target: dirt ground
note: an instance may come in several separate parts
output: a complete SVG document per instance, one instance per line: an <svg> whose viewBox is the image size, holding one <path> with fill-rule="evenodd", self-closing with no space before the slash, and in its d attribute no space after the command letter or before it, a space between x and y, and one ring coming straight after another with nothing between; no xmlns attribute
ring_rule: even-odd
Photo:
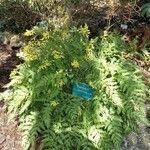
<svg viewBox="0 0 150 150"><path fill-rule="evenodd" d="M7 115L5 111L6 111L6 107L2 102L0 105L0 150L22 150L21 143L21 135L17 129L16 129L18 122L13 119L9 120Z"/></svg>
<svg viewBox="0 0 150 150"><path fill-rule="evenodd" d="M17 126L18 122L14 119L9 120L9 119L6 112L6 107L3 102L0 102L0 150L22 150L21 143L21 134L17 130ZM9 75L15 66L22 62L19 58L16 57L16 52L15 47L13 50L10 45L6 44L0 44L0 92L4 91L6 89L2 88L5 84L9 82Z"/></svg>

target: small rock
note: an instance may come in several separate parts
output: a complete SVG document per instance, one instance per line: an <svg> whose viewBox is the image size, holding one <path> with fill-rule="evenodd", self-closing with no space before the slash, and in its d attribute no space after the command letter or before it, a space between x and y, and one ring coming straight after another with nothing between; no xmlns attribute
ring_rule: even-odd
<svg viewBox="0 0 150 150"><path fill-rule="evenodd" d="M127 30L128 29L128 25L124 24L121 24L121 28L124 30Z"/></svg>
<svg viewBox="0 0 150 150"><path fill-rule="evenodd" d="M13 35L15 36L11 37L10 42L10 46L16 48L20 48L22 45L23 44L20 40L20 39L18 35Z"/></svg>
<svg viewBox="0 0 150 150"><path fill-rule="evenodd" d="M1 134L0 135L0 144L2 144L5 140L6 139L5 135Z"/></svg>
<svg viewBox="0 0 150 150"><path fill-rule="evenodd" d="M7 39L4 33L2 32L0 32L0 44L6 44L7 43Z"/></svg>
<svg viewBox="0 0 150 150"><path fill-rule="evenodd" d="M37 22L37 26L43 29L48 30L49 25L47 21L45 20L44 20L40 22Z"/></svg>

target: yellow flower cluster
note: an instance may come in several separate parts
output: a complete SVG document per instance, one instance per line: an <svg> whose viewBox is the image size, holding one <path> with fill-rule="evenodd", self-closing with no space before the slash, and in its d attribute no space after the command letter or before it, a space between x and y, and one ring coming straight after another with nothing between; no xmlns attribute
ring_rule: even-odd
<svg viewBox="0 0 150 150"><path fill-rule="evenodd" d="M64 58L61 52L60 52L56 50L55 49L52 53L52 57L53 55L54 59L57 59Z"/></svg>
<svg viewBox="0 0 150 150"><path fill-rule="evenodd" d="M29 61L36 60L38 57L38 55L34 48L32 44L29 44L25 46L23 50L24 55L26 60Z"/></svg>
<svg viewBox="0 0 150 150"><path fill-rule="evenodd" d="M34 35L34 31L32 30L26 30L26 33L25 31L24 36L30 36Z"/></svg>
<svg viewBox="0 0 150 150"><path fill-rule="evenodd" d="M88 36L90 33L89 29L88 28L87 24L85 24L85 26L80 28L79 31L82 35L88 37Z"/></svg>
<svg viewBox="0 0 150 150"><path fill-rule="evenodd" d="M41 40L45 40L49 39L50 35L48 31L46 32L45 32L42 34L43 36Z"/></svg>
<svg viewBox="0 0 150 150"><path fill-rule="evenodd" d="M94 52L94 46L93 42L95 42L91 40L87 46L86 49L86 54L87 58L92 60L94 57L93 50Z"/></svg>
<svg viewBox="0 0 150 150"><path fill-rule="evenodd" d="M15 69L11 71L10 78L14 77L17 73L17 69Z"/></svg>
<svg viewBox="0 0 150 150"><path fill-rule="evenodd" d="M80 66L79 62L77 60L73 60L73 63L72 61L71 66L75 68L79 68Z"/></svg>

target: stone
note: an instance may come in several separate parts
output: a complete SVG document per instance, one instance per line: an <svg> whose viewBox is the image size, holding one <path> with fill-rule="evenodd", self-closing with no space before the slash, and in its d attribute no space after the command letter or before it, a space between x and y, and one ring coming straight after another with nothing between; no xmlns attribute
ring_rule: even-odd
<svg viewBox="0 0 150 150"><path fill-rule="evenodd" d="M20 40L19 36L17 35L15 35L11 37L10 42L10 46L16 48L20 48L22 45L23 44Z"/></svg>
<svg viewBox="0 0 150 150"><path fill-rule="evenodd" d="M124 24L120 24L122 25L120 26L123 30L127 30L128 29L128 25Z"/></svg>
<svg viewBox="0 0 150 150"><path fill-rule="evenodd" d="M37 26L43 29L48 30L49 26L49 25L48 21L44 20L40 22L37 22Z"/></svg>
<svg viewBox="0 0 150 150"><path fill-rule="evenodd" d="M0 32L0 44L7 44L7 39L4 33L2 32Z"/></svg>
<svg viewBox="0 0 150 150"><path fill-rule="evenodd" d="M0 144L1 144L6 140L6 136L2 134L0 134Z"/></svg>

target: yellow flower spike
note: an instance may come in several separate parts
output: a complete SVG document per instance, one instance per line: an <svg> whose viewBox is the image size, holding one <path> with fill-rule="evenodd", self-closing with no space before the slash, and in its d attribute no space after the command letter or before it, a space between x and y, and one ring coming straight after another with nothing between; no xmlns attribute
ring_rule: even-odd
<svg viewBox="0 0 150 150"><path fill-rule="evenodd" d="M50 37L49 32L44 32L43 34L43 38L40 40L45 40L49 39L49 35Z"/></svg>
<svg viewBox="0 0 150 150"><path fill-rule="evenodd" d="M84 27L80 27L79 32L84 36L89 37L87 36L91 33L90 32L88 28L87 24L86 23Z"/></svg>
<svg viewBox="0 0 150 150"><path fill-rule="evenodd" d="M93 55L94 47L94 43L93 45L94 41L91 40L87 46L86 48L86 52L87 58L92 59L94 58L94 53Z"/></svg>
<svg viewBox="0 0 150 150"><path fill-rule="evenodd" d="M17 69L13 69L15 70L11 71L10 76L10 78L16 75L17 73Z"/></svg>
<svg viewBox="0 0 150 150"><path fill-rule="evenodd" d="M25 31L24 36L30 36L34 35L34 31L32 30L26 30L26 33Z"/></svg>
<svg viewBox="0 0 150 150"><path fill-rule="evenodd" d="M63 58L63 55L59 52L56 50L55 49L52 53L52 54L54 58L54 59L58 59Z"/></svg>
<svg viewBox="0 0 150 150"><path fill-rule="evenodd" d="M80 66L79 62L77 60L73 60L73 63L72 61L71 66L75 68L79 68Z"/></svg>
<svg viewBox="0 0 150 150"><path fill-rule="evenodd" d="M30 44L26 45L23 49L24 57L25 55L25 60L29 61L36 60L38 58L38 54L32 46L32 44Z"/></svg>

